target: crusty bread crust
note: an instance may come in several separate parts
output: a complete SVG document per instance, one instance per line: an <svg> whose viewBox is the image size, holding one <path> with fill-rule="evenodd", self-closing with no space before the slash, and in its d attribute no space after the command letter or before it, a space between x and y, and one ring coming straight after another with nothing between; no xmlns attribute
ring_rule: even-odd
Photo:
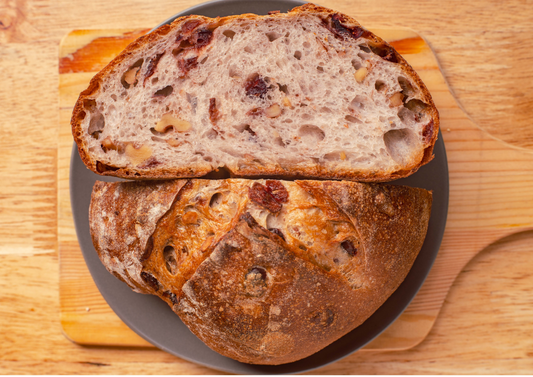
<svg viewBox="0 0 533 377"><path fill-rule="evenodd" d="M374 182L391 180L408 176L416 171L433 158L433 148L439 131L439 119L438 112L427 89L411 66L389 45L382 39L361 27L357 20L329 9L309 4L295 8L287 13L281 13L265 16L249 14L212 19L201 16L189 16L177 18L171 25L165 25L133 42L127 48L92 79L87 89L82 92L74 108L71 122L73 135L82 159L88 168L97 174L113 176L130 179L159 179L200 177L217 169L207 165L179 167L160 167L156 165L145 168L108 166L99 162L89 150L81 125L83 120L88 114L83 102L92 99L101 89L104 78L110 75L118 75L114 71L122 62L161 40L172 31L182 28L193 19L204 25L222 25L236 19L258 20L268 18L293 19L302 14L313 14L325 20L334 17L346 28L355 28L363 33L366 39L373 42L388 54L387 59L396 62L403 72L418 85L420 92L420 100L428 106L424 111L432 119L424 133L424 149L417 155L410 158L401 169L392 171L388 169L362 169L350 167L327 168L322 164L295 164L288 167L275 164L254 162L253 158L240 164L238 168L230 169L231 177L264 177L268 176L290 178L301 177L321 179L342 179Z"/></svg>
<svg viewBox="0 0 533 377"><path fill-rule="evenodd" d="M108 270L138 292L156 295L165 300L194 333L211 348L224 355L246 363L277 365L295 361L315 353L361 324L384 303L406 277L424 242L431 210L431 192L411 187L329 181L229 180L187 180L107 183L97 182L93 191L90 212L90 228L96 251Z"/></svg>

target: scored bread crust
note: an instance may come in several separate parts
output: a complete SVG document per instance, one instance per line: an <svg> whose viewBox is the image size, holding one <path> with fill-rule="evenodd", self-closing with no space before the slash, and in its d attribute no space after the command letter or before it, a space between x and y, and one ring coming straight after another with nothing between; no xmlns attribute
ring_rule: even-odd
<svg viewBox="0 0 533 377"><path fill-rule="evenodd" d="M195 15L177 18L171 25L165 25L133 42L107 66L92 79L87 89L82 92L74 108L71 122L73 135L81 157L86 166L97 174L115 176L130 179L159 179L199 177L222 168L228 168L231 177L263 177L267 176L289 178L345 179L371 182L386 181L409 176L433 158L433 148L439 131L439 115L429 92L417 74L401 55L382 39L363 28L352 18L329 9L307 3L288 12L262 16L248 14L218 18L214 19ZM160 166L156 163L152 164L148 161L147 166L114 166L110 163L103 163L89 150L87 130L83 130L82 124L89 112L84 103L91 101L101 92L105 79L110 76L119 76L123 71L116 71L124 61L130 60L147 50L156 43L161 41L170 33L180 29L186 36L188 31L183 31L192 21L196 21L195 30L201 27L213 28L230 23L234 20L255 20L270 19L295 20L301 15L314 15L331 24L333 17L344 30L355 30L362 33L366 40L379 47L378 53L386 53L389 60L394 61L401 70L417 87L417 99L427 106L423 111L429 122L424 129L423 144L419 151L411 155L395 168L366 168L343 165L341 160L333 169L322 162L288 163L282 165L278 163L254 161L254 156L243 158L238 165L228 166L213 166L206 163L190 164L182 167ZM336 33L331 32L332 38Z"/></svg>
<svg viewBox="0 0 533 377"><path fill-rule="evenodd" d="M384 303L406 277L424 242L430 216L432 195L429 191L412 187L329 181L217 180L196 180L96 183L93 190L89 216L92 239L101 260L107 269L137 292L156 295L165 301L190 329L208 346L221 354L246 363L275 365L295 361L315 353L361 324Z"/></svg>

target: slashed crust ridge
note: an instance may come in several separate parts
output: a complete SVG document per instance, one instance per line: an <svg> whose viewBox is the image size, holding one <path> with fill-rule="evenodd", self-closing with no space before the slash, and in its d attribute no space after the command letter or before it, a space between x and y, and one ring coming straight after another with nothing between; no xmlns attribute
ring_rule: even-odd
<svg viewBox="0 0 533 377"><path fill-rule="evenodd" d="M99 174L132 179L159 179L199 177L221 168L227 169L232 177L297 177L367 181L385 181L408 176L433 158L433 147L439 131L439 116L428 90L413 69L391 46L350 17L328 9L307 4L289 12L260 16L249 14L212 19L200 16L183 17L137 40L93 78L88 88L81 94L73 112L72 131L82 159L89 169Z"/></svg>
<svg viewBox="0 0 533 377"><path fill-rule="evenodd" d="M431 193L425 190L400 186L365 184L350 182L256 180L229 179L225 180L185 180L162 182L97 183L93 192L90 223L94 245L105 267L137 291L156 295L165 300L195 334L211 348L224 355L246 363L277 364L292 362L313 354L361 324L393 293L406 276L424 241L431 208ZM109 215L119 207L128 221L117 221Z"/></svg>

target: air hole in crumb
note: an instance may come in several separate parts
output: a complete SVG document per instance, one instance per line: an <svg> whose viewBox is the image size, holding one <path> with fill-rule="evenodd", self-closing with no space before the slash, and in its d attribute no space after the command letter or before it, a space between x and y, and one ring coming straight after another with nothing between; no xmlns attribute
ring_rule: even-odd
<svg viewBox="0 0 533 377"><path fill-rule="evenodd" d="M371 51L371 50L368 46L364 45L359 45L359 48L363 51L367 53L370 53Z"/></svg>
<svg viewBox="0 0 533 377"><path fill-rule="evenodd" d="M159 90L154 93L154 97L166 97L173 93L173 87L169 85Z"/></svg>
<svg viewBox="0 0 533 377"><path fill-rule="evenodd" d="M234 78L240 77L239 76L239 72L237 68L233 66L230 66L228 72L229 77Z"/></svg>
<svg viewBox="0 0 533 377"><path fill-rule="evenodd" d="M362 66L361 62L354 59L354 60L351 61L352 66L353 66L356 71L362 67Z"/></svg>
<svg viewBox="0 0 533 377"><path fill-rule="evenodd" d="M363 122L357 118L353 116L349 115L346 115L345 118L345 120L351 123L362 124Z"/></svg>
<svg viewBox="0 0 533 377"><path fill-rule="evenodd" d="M227 30L222 33L222 34L228 38L230 39L234 39L232 38L234 37L236 33L234 31L230 30Z"/></svg>
<svg viewBox="0 0 533 377"><path fill-rule="evenodd" d="M242 133L246 131L247 132L251 134L253 136L257 135L256 134L251 128L249 124L241 124L237 125L234 125L233 128L235 128L238 132Z"/></svg>
<svg viewBox="0 0 533 377"><path fill-rule="evenodd" d="M311 44L307 41L306 40L303 44L303 47L307 49L311 47Z"/></svg>
<svg viewBox="0 0 533 377"><path fill-rule="evenodd" d="M245 52L249 53L253 53L253 48L249 46L246 46L244 49Z"/></svg>
<svg viewBox="0 0 533 377"><path fill-rule="evenodd" d="M218 136L218 132L215 129L211 128L211 129L204 133L204 137L208 138L209 139L214 139Z"/></svg>
<svg viewBox="0 0 533 377"><path fill-rule="evenodd" d="M288 90L287 85L282 85L278 83L277 84L278 86L280 91L286 94L288 94Z"/></svg>
<svg viewBox="0 0 533 377"><path fill-rule="evenodd" d="M163 252L163 256L165 261L165 266L169 273L170 272L174 276L177 272L178 268L177 257L175 250L173 246L168 245L164 248Z"/></svg>
<svg viewBox="0 0 533 377"><path fill-rule="evenodd" d="M358 95L350 102L350 106L349 107L356 110L361 110L365 108L364 103L365 102L365 98L359 95Z"/></svg>
<svg viewBox="0 0 533 377"><path fill-rule="evenodd" d="M323 155L323 159L326 161L336 161L340 160L340 152L334 152Z"/></svg>
<svg viewBox="0 0 533 377"><path fill-rule="evenodd" d="M398 112L398 116L402 122L409 123L414 123L415 121L415 113L405 107L401 107L401 108Z"/></svg>
<svg viewBox="0 0 533 377"><path fill-rule="evenodd" d="M222 202L223 197L221 193L215 193L211 198L209 203L209 207L214 208L218 207Z"/></svg>
<svg viewBox="0 0 533 377"><path fill-rule="evenodd" d="M418 143L417 137L411 129L393 129L384 134L384 143L389 154L393 160L402 165L407 165L410 161L411 156Z"/></svg>
<svg viewBox="0 0 533 377"><path fill-rule="evenodd" d="M320 128L314 125L303 125L299 128L298 133L301 138L311 142L314 141L322 141L325 137L325 132Z"/></svg>
<svg viewBox="0 0 533 377"><path fill-rule="evenodd" d="M296 51L294 54L294 57L299 60L300 60L302 56L302 53L300 51Z"/></svg>
<svg viewBox="0 0 533 377"><path fill-rule="evenodd" d="M144 59L142 58L138 60L133 64L125 71L121 77L121 81L120 79L122 85L125 89L129 89L132 84L135 85L137 84L137 78L138 72L144 61ZM106 88L104 85L103 89L104 93Z"/></svg>
<svg viewBox="0 0 533 377"><path fill-rule="evenodd" d="M319 111L323 113L332 113L332 110L330 108L326 107L321 107Z"/></svg>
<svg viewBox="0 0 533 377"><path fill-rule="evenodd" d="M152 85L158 84L157 83L159 79L157 78L159 77L154 77L154 79L153 77L151 81Z"/></svg>
<svg viewBox="0 0 533 377"><path fill-rule="evenodd" d="M156 131L154 127L150 128L150 131L153 135L158 136L163 136L171 131L175 130L173 126L167 126L162 132Z"/></svg>
<svg viewBox="0 0 533 377"><path fill-rule="evenodd" d="M385 86L385 83L383 81L379 80L378 79L375 83L375 88L377 91L381 91Z"/></svg>
<svg viewBox="0 0 533 377"><path fill-rule="evenodd" d="M409 97L413 96L415 93L415 91L411 83L405 78L401 76L398 77L398 82L400 86L402 89L401 93L405 95L403 96Z"/></svg>
<svg viewBox="0 0 533 377"><path fill-rule="evenodd" d="M105 119L103 115L99 111L95 111L97 112L91 113L88 130L87 132L91 135L97 132L101 132L104 129L105 125Z"/></svg>
<svg viewBox="0 0 533 377"><path fill-rule="evenodd" d="M84 108L90 112L94 111L96 108L96 101L93 99L85 99L84 101L83 99L83 104Z"/></svg>
<svg viewBox="0 0 533 377"><path fill-rule="evenodd" d="M272 42L281 37L282 35L274 31L275 32L270 32L266 33L266 35L270 42Z"/></svg>
<svg viewBox="0 0 533 377"><path fill-rule="evenodd" d="M317 70L320 72L324 72L324 68L321 66L317 66Z"/></svg>
<svg viewBox="0 0 533 377"><path fill-rule="evenodd" d="M114 94L112 94L111 97L114 101L117 101L117 96Z"/></svg>
<svg viewBox="0 0 533 377"><path fill-rule="evenodd" d="M421 101L416 99L412 99L405 104L405 107L414 112L419 113L424 111L428 106L427 104Z"/></svg>

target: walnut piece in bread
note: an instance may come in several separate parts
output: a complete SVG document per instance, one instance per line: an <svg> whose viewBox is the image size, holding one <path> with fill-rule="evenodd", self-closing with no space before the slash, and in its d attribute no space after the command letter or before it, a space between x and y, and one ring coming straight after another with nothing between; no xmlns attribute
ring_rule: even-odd
<svg viewBox="0 0 533 377"><path fill-rule="evenodd" d="M83 162L96 173L134 179L153 179L198 177L221 168L227 169L233 177L297 177L367 181L385 181L410 175L430 160L439 129L438 113L427 89L409 64L387 43L361 26L352 17L307 3L288 12L260 16L249 14L214 19L200 16L181 17L134 42L92 79L88 89L81 93L72 115L72 130ZM141 145L152 152L146 159L132 158L125 152L127 145Z"/></svg>
<svg viewBox="0 0 533 377"><path fill-rule="evenodd" d="M90 211L90 228L95 249L107 269L137 292L156 295L168 303L195 335L217 352L242 362L258 364L281 364L295 361L313 354L361 324L384 303L406 277L424 242L431 210L432 193L422 189L399 186L329 181L227 180L190 180L96 183L93 190Z"/></svg>

